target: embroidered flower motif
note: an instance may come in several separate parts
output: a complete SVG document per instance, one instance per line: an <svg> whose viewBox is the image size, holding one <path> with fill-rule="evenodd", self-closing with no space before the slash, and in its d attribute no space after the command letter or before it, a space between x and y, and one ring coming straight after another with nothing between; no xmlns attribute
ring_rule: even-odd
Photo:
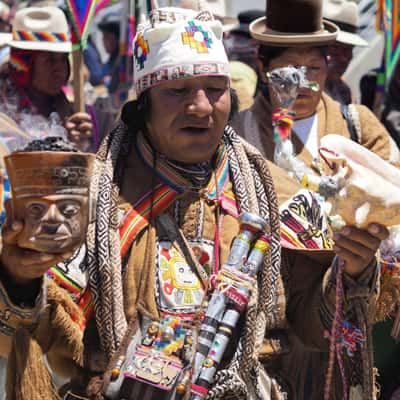
<svg viewBox="0 0 400 400"><path fill-rule="evenodd" d="M184 45L189 45L192 49L196 49L198 53L208 53L213 43L211 36L209 31L203 29L200 25L196 25L194 21L188 21L189 26L184 29L187 31L182 33L182 40Z"/></svg>
<svg viewBox="0 0 400 400"><path fill-rule="evenodd" d="M149 45L147 40L145 40L142 34L138 34L134 49L134 53L135 59L137 63L139 66L139 70L141 70L144 68L144 64L150 51Z"/></svg>

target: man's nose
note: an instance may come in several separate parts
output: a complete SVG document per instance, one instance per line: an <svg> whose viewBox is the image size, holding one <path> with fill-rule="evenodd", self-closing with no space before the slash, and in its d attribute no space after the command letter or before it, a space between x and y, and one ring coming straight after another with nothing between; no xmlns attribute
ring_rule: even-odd
<svg viewBox="0 0 400 400"><path fill-rule="evenodd" d="M204 117L209 115L212 113L213 107L209 99L205 90L199 88L194 94L190 102L187 107L187 113L201 117Z"/></svg>

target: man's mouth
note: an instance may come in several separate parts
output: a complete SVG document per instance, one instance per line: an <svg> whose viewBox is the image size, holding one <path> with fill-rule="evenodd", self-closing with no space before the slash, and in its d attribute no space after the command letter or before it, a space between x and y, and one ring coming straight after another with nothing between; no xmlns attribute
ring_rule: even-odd
<svg viewBox="0 0 400 400"><path fill-rule="evenodd" d="M181 130L194 135L199 135L204 134L208 132L210 128L206 126L187 126L181 129Z"/></svg>

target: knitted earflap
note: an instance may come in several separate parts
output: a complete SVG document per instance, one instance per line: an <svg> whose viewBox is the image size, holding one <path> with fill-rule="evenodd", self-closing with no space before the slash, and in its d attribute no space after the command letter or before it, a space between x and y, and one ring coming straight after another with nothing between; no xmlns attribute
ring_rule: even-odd
<svg viewBox="0 0 400 400"><path fill-rule="evenodd" d="M10 56L9 69L9 73L11 78L18 87L27 87L31 81L32 75L32 69L35 52L30 50L24 50L15 48L11 48Z"/></svg>

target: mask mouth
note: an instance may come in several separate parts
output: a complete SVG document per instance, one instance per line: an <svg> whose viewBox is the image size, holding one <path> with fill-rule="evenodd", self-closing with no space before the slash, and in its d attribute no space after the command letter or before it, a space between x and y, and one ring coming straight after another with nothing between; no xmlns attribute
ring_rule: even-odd
<svg viewBox="0 0 400 400"><path fill-rule="evenodd" d="M71 236L71 233L65 225L66 224L63 224L43 223L40 230L37 235L35 235L36 240L48 240L61 241L67 239Z"/></svg>

